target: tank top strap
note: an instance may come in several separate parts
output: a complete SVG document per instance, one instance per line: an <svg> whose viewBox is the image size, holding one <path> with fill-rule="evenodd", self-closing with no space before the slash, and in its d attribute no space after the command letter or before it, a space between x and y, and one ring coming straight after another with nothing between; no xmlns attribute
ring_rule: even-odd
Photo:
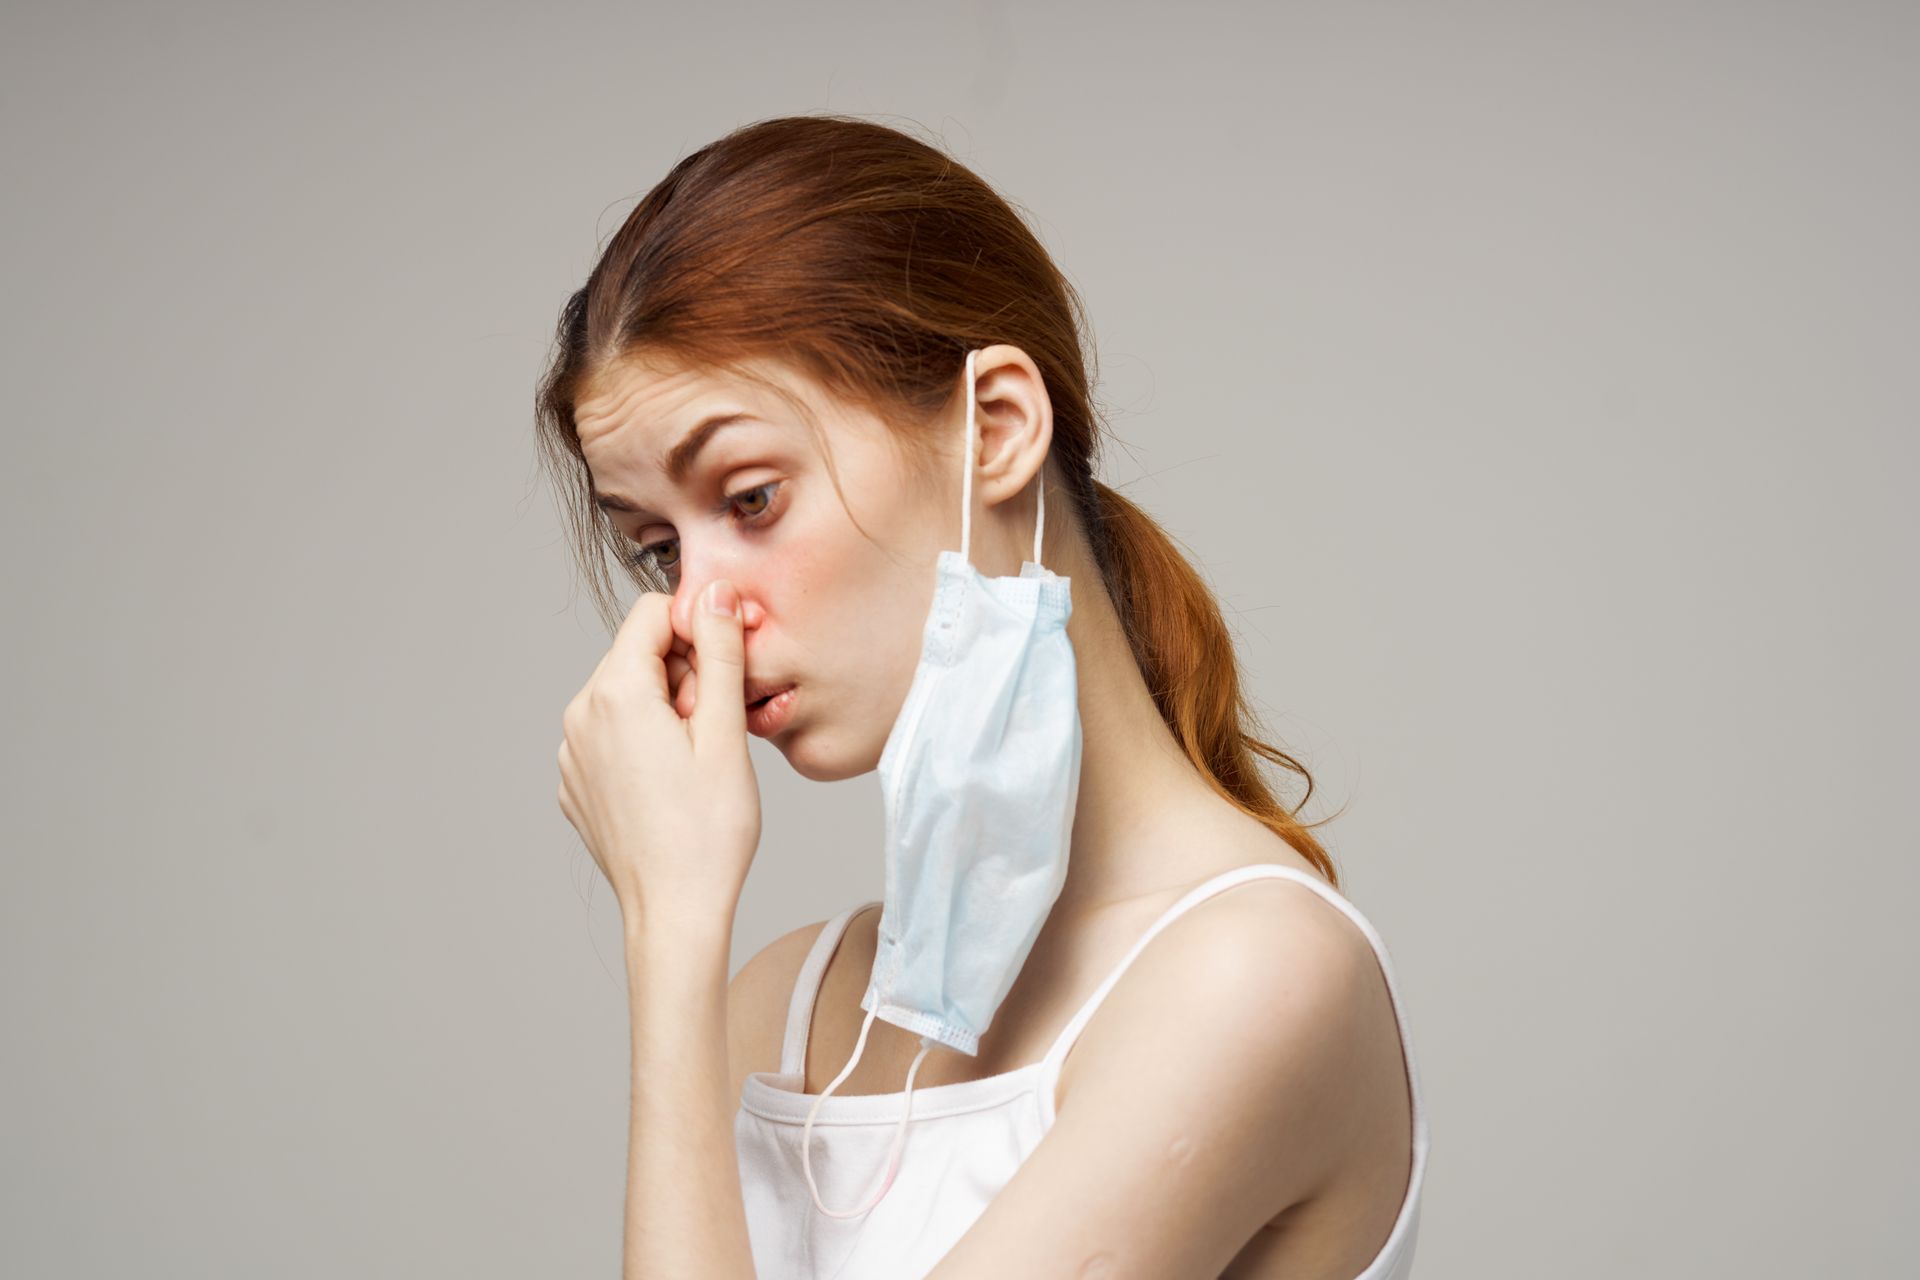
<svg viewBox="0 0 1920 1280"><path fill-rule="evenodd" d="M1301 882L1347 914L1364 931L1378 955L1383 949L1378 935L1343 896L1316 875L1282 864L1252 864L1233 868L1196 886L1164 912L1132 945L1126 954L1067 1023L1041 1060L1038 1085L1040 1102L1047 1124L1052 1122L1057 1081L1065 1057L1094 1013L1127 969L1155 936L1180 916L1206 900L1237 885L1259 879L1282 878Z"/></svg>
<svg viewBox="0 0 1920 1280"><path fill-rule="evenodd" d="M796 978L787 1016L780 1071L785 1075L803 1074L810 1028L824 971L853 917L869 907L879 905L879 899L852 906L828 921L817 936Z"/></svg>

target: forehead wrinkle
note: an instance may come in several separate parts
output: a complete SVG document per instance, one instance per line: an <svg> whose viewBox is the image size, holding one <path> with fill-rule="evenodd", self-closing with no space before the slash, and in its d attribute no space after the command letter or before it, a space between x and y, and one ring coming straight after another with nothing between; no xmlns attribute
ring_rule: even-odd
<svg viewBox="0 0 1920 1280"><path fill-rule="evenodd" d="M664 376L650 384L647 380L627 378L617 389L614 401L601 411L588 407L595 400L605 400L605 394L576 406L575 421L577 435L583 449L590 443L601 441L636 421L635 406L648 400L671 396L675 384L686 382L696 376L688 372L675 372ZM670 409L663 417L673 417Z"/></svg>
<svg viewBox="0 0 1920 1280"><path fill-rule="evenodd" d="M589 491L596 504L603 491L590 460L591 452L605 450L610 462L617 461L623 451L614 450L609 441L642 419L638 411L642 405L664 399L670 403L661 417L670 422L681 404L675 402L675 391L680 391L679 402L688 399L685 384L698 381L694 371L678 370L666 373L657 379L634 378L623 368L602 376L613 383L611 389L576 403L575 427L583 458L588 460ZM664 448L654 454L655 465L663 466ZM653 513L642 510L638 514L651 517Z"/></svg>

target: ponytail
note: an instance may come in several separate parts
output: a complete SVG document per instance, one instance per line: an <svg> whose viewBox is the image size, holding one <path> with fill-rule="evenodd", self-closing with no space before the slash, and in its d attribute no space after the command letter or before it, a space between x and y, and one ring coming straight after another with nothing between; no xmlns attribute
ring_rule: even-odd
<svg viewBox="0 0 1920 1280"><path fill-rule="evenodd" d="M1309 829L1325 823L1302 824L1294 815L1313 794L1312 774L1298 761L1248 730L1259 725L1244 693L1233 639L1214 595L1170 535L1137 504L1089 475L1082 483L1081 502L1093 547L1133 653L1159 711L1192 764L1220 795L1279 835L1338 888L1340 881L1330 856ZM1307 784L1299 804L1290 810L1277 799L1260 770L1256 756L1298 774Z"/></svg>

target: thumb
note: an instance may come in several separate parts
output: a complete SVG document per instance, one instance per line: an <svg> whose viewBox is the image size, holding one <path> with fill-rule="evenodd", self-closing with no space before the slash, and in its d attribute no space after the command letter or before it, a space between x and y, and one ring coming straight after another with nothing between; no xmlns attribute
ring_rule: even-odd
<svg viewBox="0 0 1920 1280"><path fill-rule="evenodd" d="M708 585L693 611L694 646L699 656L697 696L691 720L691 730L696 754L703 754L737 741L744 748L746 713L744 703L744 632L738 593L726 579L717 579Z"/></svg>

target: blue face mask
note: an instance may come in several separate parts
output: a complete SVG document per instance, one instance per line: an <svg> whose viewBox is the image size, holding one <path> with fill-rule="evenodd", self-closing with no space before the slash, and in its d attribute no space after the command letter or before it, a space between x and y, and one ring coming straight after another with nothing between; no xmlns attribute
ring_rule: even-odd
<svg viewBox="0 0 1920 1280"><path fill-rule="evenodd" d="M927 1052L940 1043L971 1056L1018 974L1065 882L1082 755L1075 657L1065 629L1072 607L1070 582L1040 565L1045 486L1040 483L1033 555L1016 577L984 577L968 558L975 433L975 355L965 358L966 407L961 548L938 553L935 592L913 681L878 762L885 812L885 886L875 962L861 1005L867 1012L852 1058L816 1100L803 1133L803 1163L816 1206L829 1217L850 1218L869 1211L893 1183L910 1113L914 1074ZM829 1210L821 1201L810 1167L810 1128L821 1103L854 1070L875 1017L918 1034L921 1047L907 1071L905 1101L884 1177L865 1205L846 1211Z"/></svg>

